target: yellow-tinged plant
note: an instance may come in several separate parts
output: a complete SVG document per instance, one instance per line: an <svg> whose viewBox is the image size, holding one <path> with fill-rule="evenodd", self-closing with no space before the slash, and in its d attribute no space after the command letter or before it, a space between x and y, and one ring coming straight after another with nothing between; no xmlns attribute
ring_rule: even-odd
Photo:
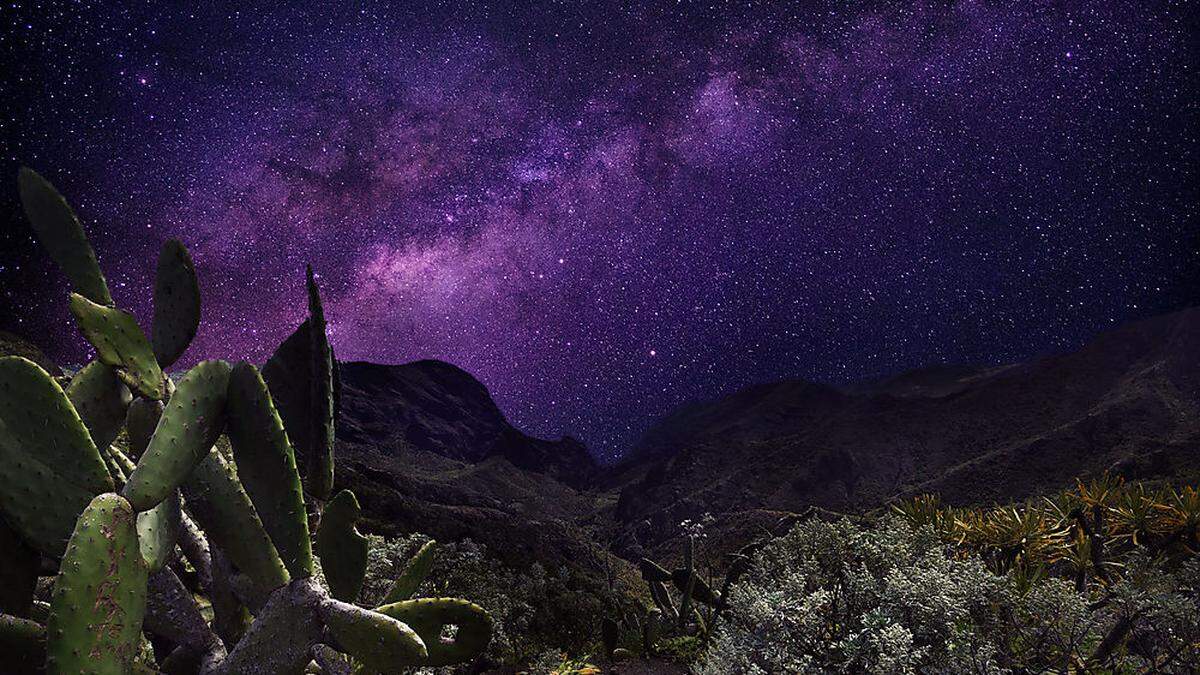
<svg viewBox="0 0 1200 675"><path fill-rule="evenodd" d="M1155 554L1184 551L1194 552L1200 548L1200 493L1194 487L1156 488L1140 483L1127 484L1122 478L1105 475L1088 481L1077 480L1074 489L1017 504L988 508L952 508L943 504L936 495L925 494L902 500L891 507L891 511L916 527L929 526L945 542L953 546L960 555L981 555L996 573L1019 575L1039 574L1046 571L1072 578L1081 589L1091 578L1106 585L1111 570L1121 567L1120 560L1139 548Z"/></svg>

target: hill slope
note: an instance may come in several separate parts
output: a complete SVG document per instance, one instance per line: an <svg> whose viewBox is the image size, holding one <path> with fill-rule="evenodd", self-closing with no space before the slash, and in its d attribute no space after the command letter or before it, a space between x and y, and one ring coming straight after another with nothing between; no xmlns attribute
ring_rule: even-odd
<svg viewBox="0 0 1200 675"><path fill-rule="evenodd" d="M689 405L668 416L645 436L631 461L606 481L621 491L616 517L628 527L627 540L649 546L671 534L679 522L705 512L792 511L810 504L841 510L867 509L906 492L935 491L952 503L1006 501L1061 487L1078 475L1113 470L1135 478L1178 478L1200 474L1200 309L1191 309L1130 324L1102 335L1079 351L1000 368L929 368L844 391L797 380L756 386L712 402Z"/></svg>

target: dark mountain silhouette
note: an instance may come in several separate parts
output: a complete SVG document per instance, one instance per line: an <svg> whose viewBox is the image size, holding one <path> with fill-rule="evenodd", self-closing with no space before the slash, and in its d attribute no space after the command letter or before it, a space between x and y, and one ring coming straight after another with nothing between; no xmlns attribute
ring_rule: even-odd
<svg viewBox="0 0 1200 675"><path fill-rule="evenodd" d="M650 545L673 533L680 521L705 513L793 512L810 504L838 510L869 509L901 494L934 491L951 503L1005 502L1069 485L1075 476L1112 471L1137 479L1196 477L1200 463L1200 309L1191 309L1130 324L1103 334L1078 351L998 368L932 367L843 390L796 380L755 386L716 401L688 405L668 416L646 434L628 462L610 474L605 484L621 492L615 516L626 525L628 546Z"/></svg>
<svg viewBox="0 0 1200 675"><path fill-rule="evenodd" d="M359 362L341 362L341 406L337 426L337 482L356 491L374 531L385 533L421 532L449 542L467 537L488 545L510 563L524 565L536 561L557 565L587 566L601 561L593 538L586 529L603 497L585 489L599 472L583 445L571 438L555 441L533 438L510 426L483 385L468 373L445 362L427 360L401 365L381 365Z"/></svg>
<svg viewBox="0 0 1200 675"><path fill-rule="evenodd" d="M12 333L0 330L0 356L20 356L30 360L39 365L51 375L57 376L62 374L61 368L50 360L37 346L25 339Z"/></svg>
<svg viewBox="0 0 1200 675"><path fill-rule="evenodd" d="M351 442L378 445L401 441L415 450L430 452L447 459L475 463L494 457L502 457L521 469L550 475L572 485L583 486L595 475L595 466L585 447L571 437L556 441L538 439L520 432L508 423L482 383L462 369L442 361L425 360L396 366L356 362L341 362L342 403L337 436Z"/></svg>

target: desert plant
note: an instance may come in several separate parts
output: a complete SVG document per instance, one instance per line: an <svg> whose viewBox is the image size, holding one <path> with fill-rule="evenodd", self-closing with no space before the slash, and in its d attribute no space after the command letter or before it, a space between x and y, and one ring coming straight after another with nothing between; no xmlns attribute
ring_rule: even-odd
<svg viewBox="0 0 1200 675"><path fill-rule="evenodd" d="M117 309L77 218L58 192L32 170L20 171L20 194L36 234L73 284L69 308L98 357L63 387L36 364L21 357L0 358L0 539L14 552L1 559L0 646L21 657L5 667L55 673L199 672L204 673L275 673L303 671L314 660L326 672L347 672L349 655L361 673L468 661L487 647L492 619L481 607L457 598L410 598L428 568L420 559L400 577L385 603L371 610L351 604L360 591L367 560L366 539L355 530L360 508L353 494L345 490L332 498L335 370L317 285L308 269L309 318L273 358L267 380L252 364L202 361L175 383L163 373L188 347L199 321L199 291L191 260L180 242L166 242L158 263L152 337L148 340L132 315ZM48 609L33 598L43 557L55 565ZM313 550L319 555L332 594L314 580ZM320 521L314 544L310 538L306 496ZM292 438L305 438L300 458L308 470L302 483ZM206 620L195 595L211 603L212 621ZM230 455L212 449L221 437L228 437ZM113 443L124 426L129 454Z"/></svg>
<svg viewBox="0 0 1200 675"><path fill-rule="evenodd" d="M1024 503L987 508L948 508L932 496L923 495L896 502L890 510L913 526L930 525L943 541L954 545L961 555L979 555L998 575L1018 570L1024 575L1040 568L1075 581L1080 590L1092 583L1110 584L1109 574L1123 566L1122 559L1140 552L1166 556L1178 562L1196 551L1200 525L1200 494L1192 487L1161 486L1153 488L1141 483L1128 484L1119 478L1104 475L1089 481L1077 480L1075 488Z"/></svg>
<svg viewBox="0 0 1200 675"><path fill-rule="evenodd" d="M929 524L916 528L895 515L868 522L806 520L759 551L744 578L728 593L726 618L717 630L700 666L703 673L853 672L858 673L1149 672L1192 673L1200 666L1200 600L1195 581L1200 562L1193 555L1176 566L1144 552L1132 556L1111 574L1111 583L1079 591L1070 580L1044 574L1041 568L1012 568L1007 575L996 575L982 558L945 541Z"/></svg>

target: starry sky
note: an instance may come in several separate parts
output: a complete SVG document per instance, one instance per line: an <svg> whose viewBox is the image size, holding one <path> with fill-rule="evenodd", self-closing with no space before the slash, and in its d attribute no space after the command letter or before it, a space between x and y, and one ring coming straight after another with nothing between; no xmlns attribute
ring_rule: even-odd
<svg viewBox="0 0 1200 675"><path fill-rule="evenodd" d="M1073 347L1116 323L1193 304L1198 255L1196 12L1191 3L1146 1L697 3L684 1L617 8L617 3L182 3L37 3L15 0L0 6L0 167L7 178L0 190L0 327L31 337L62 363L90 358L65 308L66 283L34 243L16 200L15 167L29 164L51 179L79 210L119 304L149 322L154 259L164 238L180 237L194 254L204 295L203 326L184 363L214 357L262 361L304 316L303 269L311 261L323 286L332 339L339 358L393 363L440 357L479 376L514 423L531 434L580 437L600 458L615 458L657 417L687 400L710 398L752 383L789 377L846 383L932 363L999 363Z"/></svg>

